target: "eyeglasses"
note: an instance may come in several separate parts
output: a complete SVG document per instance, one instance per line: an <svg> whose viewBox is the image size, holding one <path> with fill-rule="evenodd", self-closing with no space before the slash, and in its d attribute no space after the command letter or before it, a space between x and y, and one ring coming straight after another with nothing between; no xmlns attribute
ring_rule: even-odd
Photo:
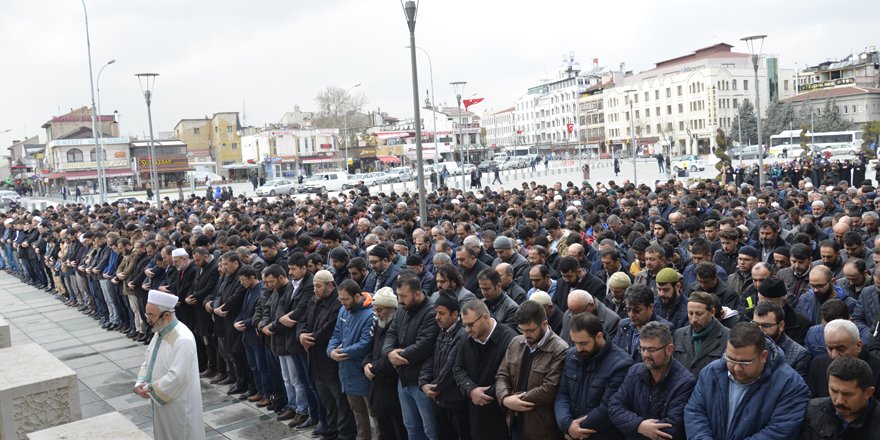
<svg viewBox="0 0 880 440"><path fill-rule="evenodd" d="M733 360L728 357L726 353L722 354L722 359L727 363L736 366L741 366L745 367L750 366L755 364L760 356L761 355L757 356L750 361L743 361Z"/></svg>
<svg viewBox="0 0 880 440"><path fill-rule="evenodd" d="M638 348L639 352L643 353L652 354L663 349L672 344L667 344L659 347L651 347L639 346Z"/></svg>
<svg viewBox="0 0 880 440"><path fill-rule="evenodd" d="M779 323L755 323L763 330L768 330L774 327L779 325Z"/></svg>
<svg viewBox="0 0 880 440"><path fill-rule="evenodd" d="M465 323L463 320L462 322L464 326L464 327L469 329L474 327L479 320L483 318L487 314L482 314L479 316L473 321L469 323Z"/></svg>

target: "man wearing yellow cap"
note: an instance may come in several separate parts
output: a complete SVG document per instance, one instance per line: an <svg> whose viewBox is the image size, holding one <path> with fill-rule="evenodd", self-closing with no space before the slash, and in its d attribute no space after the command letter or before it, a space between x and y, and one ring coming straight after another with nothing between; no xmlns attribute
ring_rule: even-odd
<svg viewBox="0 0 880 440"><path fill-rule="evenodd" d="M142 397L151 399L153 414L154 438L158 440L201 440L205 438L201 392L200 388L195 339L190 329L175 319L175 307L179 299L178 296L150 289L145 310L148 324L152 327L154 334L146 353L146 359L141 368L133 392Z"/></svg>

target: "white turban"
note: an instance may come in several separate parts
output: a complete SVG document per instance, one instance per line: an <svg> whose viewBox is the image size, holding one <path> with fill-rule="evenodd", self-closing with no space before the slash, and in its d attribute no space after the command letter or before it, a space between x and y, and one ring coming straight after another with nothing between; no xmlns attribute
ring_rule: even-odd
<svg viewBox="0 0 880 440"><path fill-rule="evenodd" d="M186 250L181 248L177 248L172 251L172 257L188 257Z"/></svg>
<svg viewBox="0 0 880 440"><path fill-rule="evenodd" d="M147 303L155 305L163 310L172 311L174 310L178 301L178 296L157 290L150 290L148 293L148 299Z"/></svg>

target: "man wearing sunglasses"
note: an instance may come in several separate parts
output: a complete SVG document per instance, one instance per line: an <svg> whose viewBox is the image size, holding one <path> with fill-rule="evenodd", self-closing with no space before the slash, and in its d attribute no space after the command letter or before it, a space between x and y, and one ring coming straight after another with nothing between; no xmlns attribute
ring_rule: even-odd
<svg viewBox="0 0 880 440"><path fill-rule="evenodd" d="M693 394L685 407L686 433L688 439L703 439L726 440L752 438L785 439L797 437L803 423L805 411L810 398L809 390L801 377L785 363L781 352L774 344L768 343L763 332L757 324L749 322L739 322L731 328L726 351L722 358L713 362L701 371Z"/></svg>

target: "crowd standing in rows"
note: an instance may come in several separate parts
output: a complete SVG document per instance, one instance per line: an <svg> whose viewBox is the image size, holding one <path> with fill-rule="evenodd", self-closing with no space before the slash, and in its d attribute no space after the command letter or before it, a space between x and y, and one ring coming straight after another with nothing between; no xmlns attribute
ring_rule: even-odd
<svg viewBox="0 0 880 440"><path fill-rule="evenodd" d="M329 439L746 439L866 439L879 433L880 324L880 196L871 183L783 178L762 188L710 180L689 185L671 180L652 187L624 182L542 185L523 183L521 188L463 192L442 187L428 196L428 217L421 227L414 194L369 194L365 187L335 196L291 197L164 200L160 208L145 203L86 206L71 204L30 212L21 209L0 215L3 263L9 271L95 319L104 328L151 346L134 392L153 400L157 438L202 438L198 378L229 387L228 393L272 412L294 430L313 429L313 436Z"/></svg>

